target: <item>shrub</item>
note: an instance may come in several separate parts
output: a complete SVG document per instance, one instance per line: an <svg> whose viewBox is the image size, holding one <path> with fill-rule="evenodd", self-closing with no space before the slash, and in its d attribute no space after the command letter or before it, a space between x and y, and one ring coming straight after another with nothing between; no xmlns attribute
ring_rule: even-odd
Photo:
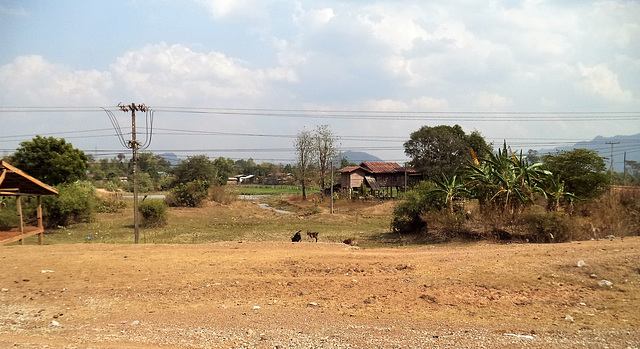
<svg viewBox="0 0 640 349"><path fill-rule="evenodd" d="M229 204L233 202L237 199L237 194L226 186L222 186L218 185L219 186L214 186L209 189L209 196L210 200L223 204Z"/></svg>
<svg viewBox="0 0 640 349"><path fill-rule="evenodd" d="M113 213L117 212L122 209L126 208L127 206L126 202L120 198L117 197L115 193L111 196L107 197L97 197L95 206L96 212L103 213Z"/></svg>
<svg viewBox="0 0 640 349"><path fill-rule="evenodd" d="M170 206L193 207L197 207L201 206L208 195L208 190L210 186L210 182L203 180L196 180L186 183L180 183L172 189L167 197L165 202Z"/></svg>
<svg viewBox="0 0 640 349"><path fill-rule="evenodd" d="M46 224L49 227L66 226L73 223L93 221L95 212L95 201L94 197L95 189L89 182L83 181L78 182L63 184L57 187L59 194L55 196L44 196L42 203L45 212Z"/></svg>
<svg viewBox="0 0 640 349"><path fill-rule="evenodd" d="M435 208L439 208L439 205L427 194L434 188L434 184L430 182L422 182L417 185L415 189L404 194L402 202L395 207L391 227L393 232L404 234L418 233L426 231L427 227L427 223L423 218L424 213Z"/></svg>
<svg viewBox="0 0 640 349"><path fill-rule="evenodd" d="M150 199L148 200L144 200L140 203L139 207L139 211L142 216L143 220L142 224L146 227L161 227L166 225L168 221L167 206L163 200L155 199Z"/></svg>
<svg viewBox="0 0 640 349"><path fill-rule="evenodd" d="M532 242L538 243L559 242L565 242L572 239L572 227L571 218L563 212L547 212L541 207L536 206L522 215L521 219L524 232L523 238L527 238Z"/></svg>

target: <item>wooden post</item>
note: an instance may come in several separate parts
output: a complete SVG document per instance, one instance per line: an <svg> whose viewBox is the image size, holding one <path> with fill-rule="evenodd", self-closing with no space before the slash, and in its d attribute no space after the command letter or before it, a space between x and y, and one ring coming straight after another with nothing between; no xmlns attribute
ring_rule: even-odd
<svg viewBox="0 0 640 349"><path fill-rule="evenodd" d="M24 232L24 225L22 209L21 201L21 197L19 195L17 196L16 197L16 204L19 220L19 232L21 236ZM23 245L24 243L23 239L20 239L19 242L20 245Z"/></svg>
<svg viewBox="0 0 640 349"><path fill-rule="evenodd" d="M38 235L38 241L39 245L43 245L43 233L44 229L43 220L43 212L41 202L41 196L37 196L37 210L38 228L40 232Z"/></svg>

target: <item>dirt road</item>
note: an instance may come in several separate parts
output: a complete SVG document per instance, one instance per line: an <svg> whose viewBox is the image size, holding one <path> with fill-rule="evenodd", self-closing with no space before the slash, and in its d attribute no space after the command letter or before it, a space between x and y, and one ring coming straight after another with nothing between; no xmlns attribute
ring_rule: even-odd
<svg viewBox="0 0 640 349"><path fill-rule="evenodd" d="M200 245L117 245L99 244L1 247L2 267L0 271L0 347L41 348L423 348L513 348L640 348L640 237L610 240L540 245L482 243L411 248L362 250L341 244L232 242Z"/></svg>

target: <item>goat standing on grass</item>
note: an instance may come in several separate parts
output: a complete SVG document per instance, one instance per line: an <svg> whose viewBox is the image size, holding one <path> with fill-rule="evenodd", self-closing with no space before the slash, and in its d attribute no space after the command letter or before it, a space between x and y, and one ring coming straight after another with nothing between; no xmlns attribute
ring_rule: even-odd
<svg viewBox="0 0 640 349"><path fill-rule="evenodd" d="M318 242L318 234L320 233L316 232L307 231L308 240L309 239L315 239L315 242Z"/></svg>
<svg viewBox="0 0 640 349"><path fill-rule="evenodd" d="M291 239L292 242L300 242L301 240L301 230L300 230L298 231L297 231Z"/></svg>

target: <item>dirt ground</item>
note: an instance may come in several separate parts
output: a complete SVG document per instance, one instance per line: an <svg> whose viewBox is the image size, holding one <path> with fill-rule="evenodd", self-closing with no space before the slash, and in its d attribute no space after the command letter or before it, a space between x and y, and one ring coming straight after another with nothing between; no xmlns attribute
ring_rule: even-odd
<svg viewBox="0 0 640 349"><path fill-rule="evenodd" d="M640 348L640 237L546 245L475 243L388 249L360 249L336 243L234 242L194 245L129 245L87 244L40 246L10 246L0 248L0 301L0 347L39 348L473 348Z"/></svg>

